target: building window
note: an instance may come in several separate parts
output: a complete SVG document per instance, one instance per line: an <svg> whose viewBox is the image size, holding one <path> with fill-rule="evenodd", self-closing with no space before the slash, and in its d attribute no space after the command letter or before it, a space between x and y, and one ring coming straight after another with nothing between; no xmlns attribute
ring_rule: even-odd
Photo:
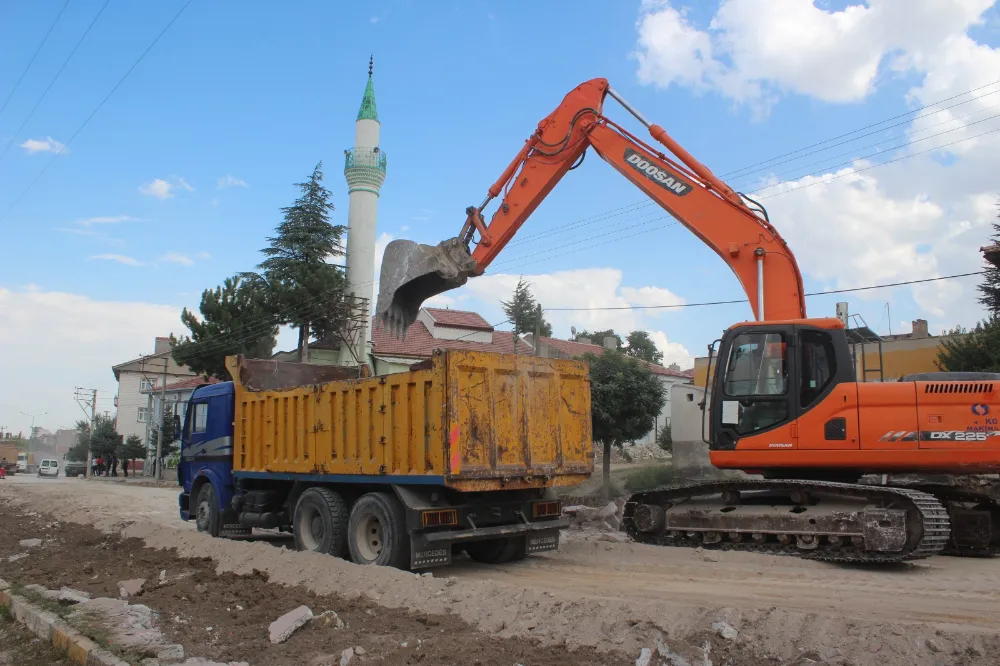
<svg viewBox="0 0 1000 666"><path fill-rule="evenodd" d="M148 421L150 411L148 407L139 407L138 409L137 422L144 423Z"/></svg>
<svg viewBox="0 0 1000 666"><path fill-rule="evenodd" d="M153 390L156 386L157 382L156 378L148 379L150 378L142 378L140 381L140 391Z"/></svg>

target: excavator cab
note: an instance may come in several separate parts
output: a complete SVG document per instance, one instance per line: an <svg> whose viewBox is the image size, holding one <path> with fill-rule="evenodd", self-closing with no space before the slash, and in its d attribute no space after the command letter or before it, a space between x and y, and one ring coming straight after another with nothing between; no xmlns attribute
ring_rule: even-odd
<svg viewBox="0 0 1000 666"><path fill-rule="evenodd" d="M795 423L807 413L820 407L837 388L852 385L855 374L844 327L841 321L833 318L776 322L755 322L736 325L727 330L721 341L711 394L709 447L711 451L731 451L738 448L765 449L798 449L800 435ZM839 408L848 403L856 409L852 420L857 424L856 399L833 404L826 435L836 436L847 427L839 428L840 419L848 419Z"/></svg>

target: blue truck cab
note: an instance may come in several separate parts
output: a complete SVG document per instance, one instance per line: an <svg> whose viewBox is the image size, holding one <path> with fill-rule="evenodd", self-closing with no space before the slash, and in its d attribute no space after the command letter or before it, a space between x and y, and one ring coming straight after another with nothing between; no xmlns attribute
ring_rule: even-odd
<svg viewBox="0 0 1000 666"><path fill-rule="evenodd" d="M183 489L179 496L180 518L185 521L195 519L198 529L214 536L232 536L249 535L252 529L240 526L237 517L230 507L236 490L233 472L233 436L234 386L232 381L214 384L206 384L195 389L187 406L181 437L181 459L178 468L178 483Z"/></svg>

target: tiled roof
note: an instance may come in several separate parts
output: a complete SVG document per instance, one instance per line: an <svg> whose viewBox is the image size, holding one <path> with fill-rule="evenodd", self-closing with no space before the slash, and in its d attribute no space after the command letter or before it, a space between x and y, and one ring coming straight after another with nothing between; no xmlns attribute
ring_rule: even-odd
<svg viewBox="0 0 1000 666"><path fill-rule="evenodd" d="M167 383L165 390L171 392L193 389L205 384L215 384L221 381L214 377L202 377L198 376L168 384ZM142 390L141 393L159 393L161 389L158 386L153 388Z"/></svg>
<svg viewBox="0 0 1000 666"><path fill-rule="evenodd" d="M470 340L453 340L433 338L423 323L417 321L408 328L405 340L387 334L380 323L373 327L373 354L381 356L391 356L409 358L430 358L435 349L452 349L506 353L514 353L514 337L512 332L492 331L492 343L475 342ZM517 352L523 354L532 354L532 347L522 340L518 340Z"/></svg>
<svg viewBox="0 0 1000 666"><path fill-rule="evenodd" d="M438 325L446 327L490 331L495 330L482 316L474 312L457 310L433 308L423 308Z"/></svg>

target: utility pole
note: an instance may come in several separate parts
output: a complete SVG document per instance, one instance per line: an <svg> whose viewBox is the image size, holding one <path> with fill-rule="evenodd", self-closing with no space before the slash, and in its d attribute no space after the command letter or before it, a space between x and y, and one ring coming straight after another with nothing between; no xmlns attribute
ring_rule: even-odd
<svg viewBox="0 0 1000 666"><path fill-rule="evenodd" d="M90 431L88 440L87 455L87 463L85 471L85 478L91 478L92 460L93 460L92 443L96 425L97 389L85 389L77 386L75 393L75 399L90 421ZM91 410L87 415L87 406Z"/></svg>
<svg viewBox="0 0 1000 666"><path fill-rule="evenodd" d="M536 312L534 336L534 355L539 356L540 336L542 316L542 308L540 304L536 304Z"/></svg>
<svg viewBox="0 0 1000 666"><path fill-rule="evenodd" d="M164 356L163 363L162 384L161 389L159 422L157 432L156 458L154 463L155 467L157 480L162 480L162 462L163 428L163 424L165 416L166 398L165 391L167 379L167 367L169 359Z"/></svg>

